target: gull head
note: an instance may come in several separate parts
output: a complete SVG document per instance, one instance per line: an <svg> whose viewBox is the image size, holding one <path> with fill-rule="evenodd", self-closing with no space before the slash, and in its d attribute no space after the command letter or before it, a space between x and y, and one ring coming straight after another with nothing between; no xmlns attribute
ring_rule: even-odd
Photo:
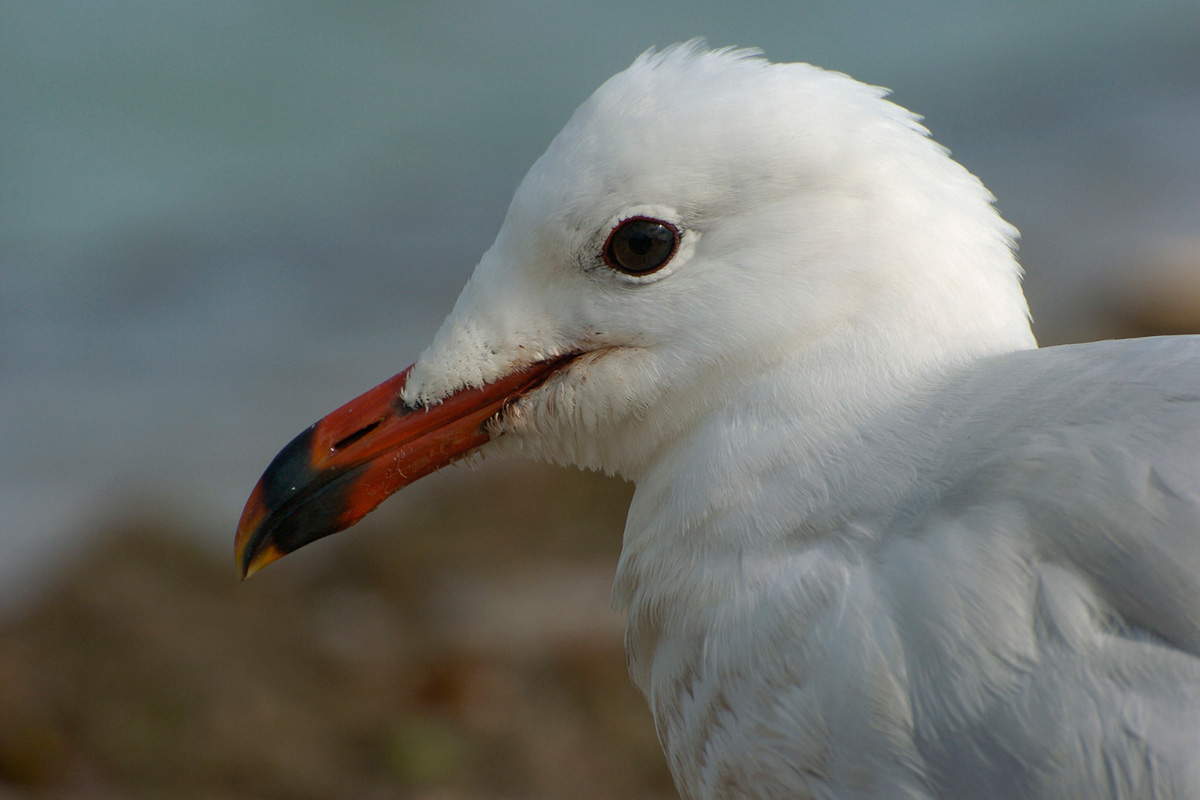
<svg viewBox="0 0 1200 800"><path fill-rule="evenodd" d="M1034 346L1014 252L1015 230L1000 218L984 186L930 139L916 116L885 99L885 91L806 64L772 64L751 50L712 50L690 43L643 55L600 87L578 110L521 182L498 234L441 329L412 367L316 423L280 453L254 491L239 526L237 560L243 575L310 541L349 526L400 487L481 447L612 472L637 480L681 437L752 390L783 395L795 414L824 419L891 384L997 352Z"/></svg>

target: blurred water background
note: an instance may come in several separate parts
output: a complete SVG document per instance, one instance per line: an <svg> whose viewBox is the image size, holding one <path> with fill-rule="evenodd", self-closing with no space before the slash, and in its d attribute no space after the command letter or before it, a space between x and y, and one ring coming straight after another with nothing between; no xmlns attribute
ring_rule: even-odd
<svg viewBox="0 0 1200 800"><path fill-rule="evenodd" d="M1200 228L1200 5L1193 0L1127 0L847 2L468 2L137 2L0 2L0 597L23 599L106 520L144 508L167 508L206 545L225 552L246 494L276 449L318 416L413 361L493 236L522 173L591 90L646 48L704 35L713 45L760 46L773 61L806 60L894 90L897 101L924 115L935 136L998 195L1001 210L1023 233L1022 251L1037 328L1044 343L1078 339L1113 330L1106 317L1140 272L1180 251L1185 278Z"/></svg>

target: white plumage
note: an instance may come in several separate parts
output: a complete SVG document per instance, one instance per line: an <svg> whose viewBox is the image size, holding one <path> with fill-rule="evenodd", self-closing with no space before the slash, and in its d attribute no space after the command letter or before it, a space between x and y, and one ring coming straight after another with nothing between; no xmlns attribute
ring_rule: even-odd
<svg viewBox="0 0 1200 800"><path fill-rule="evenodd" d="M998 216L984 187L928 137L915 116L883 99L884 92L804 64L770 64L750 51L709 51L691 44L647 54L605 84L580 108L519 187L502 229L435 340L411 370L403 399L430 408L465 387L486 385L522 367L574 352L584 354L493 418L487 448L616 472L636 482L613 597L627 613L630 672L651 706L677 785L686 798L1200 798L1200 338L1184 337L1035 349L1013 250L1015 231ZM644 216L679 234L665 268L628 276L603 259L607 236L624 221Z"/></svg>

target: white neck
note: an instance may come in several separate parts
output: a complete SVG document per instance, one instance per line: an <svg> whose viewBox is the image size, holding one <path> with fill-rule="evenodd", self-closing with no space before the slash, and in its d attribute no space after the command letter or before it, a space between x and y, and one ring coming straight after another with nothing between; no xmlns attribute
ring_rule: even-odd
<svg viewBox="0 0 1200 800"><path fill-rule="evenodd" d="M845 337L776 364L736 387L726 385L712 412L657 451L636 478L637 489L628 517L623 548L613 591L614 604L628 611L627 639L632 676L646 692L654 650L666 631L687 634L710 627L713 610L776 579L783 553L820 544L857 547L856 537L869 536L875 513L882 514L916 470L895 469L895 459L921 460L922 450L906 423L923 407L922 397L949 372L980 357L1035 346L1031 335L983 338L952 353L900 346L888 352L855 346L855 337Z"/></svg>

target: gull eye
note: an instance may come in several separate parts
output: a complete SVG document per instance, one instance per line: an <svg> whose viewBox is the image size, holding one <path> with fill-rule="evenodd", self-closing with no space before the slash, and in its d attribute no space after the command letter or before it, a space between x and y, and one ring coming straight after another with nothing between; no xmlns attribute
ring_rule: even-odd
<svg viewBox="0 0 1200 800"><path fill-rule="evenodd" d="M624 273L636 276L652 273L666 265L678 249L680 238L679 230L672 224L660 220L644 217L632 217L621 222L609 234L602 251L602 258L609 267Z"/></svg>

